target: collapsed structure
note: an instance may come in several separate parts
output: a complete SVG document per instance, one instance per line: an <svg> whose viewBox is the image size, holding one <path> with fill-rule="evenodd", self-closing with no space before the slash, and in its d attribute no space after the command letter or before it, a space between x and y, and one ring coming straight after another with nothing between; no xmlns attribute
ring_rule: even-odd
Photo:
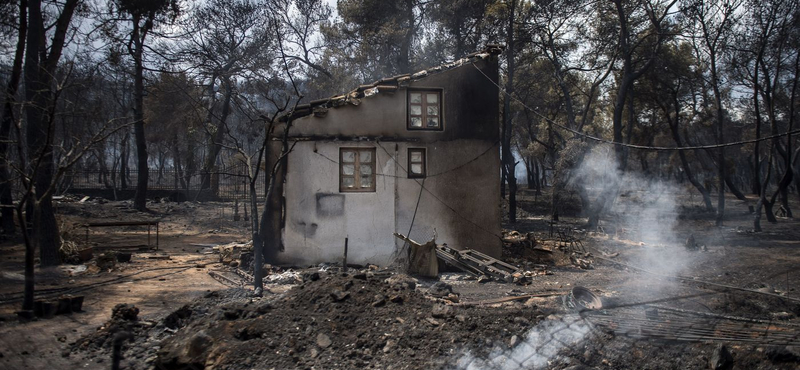
<svg viewBox="0 0 800 370"><path fill-rule="evenodd" d="M349 263L388 265L404 253L402 241L391 236L400 232L416 240L429 240L435 235L455 249L473 249L494 257L500 257L500 190L498 58L503 49L490 45L484 50L453 62L419 72L382 79L344 94L298 106L280 119L292 123L289 139L293 145L273 192L272 235L281 235L271 244L281 246L269 256L279 263L305 264L339 260L347 238ZM280 151L281 142L274 140L270 148L273 160Z"/></svg>

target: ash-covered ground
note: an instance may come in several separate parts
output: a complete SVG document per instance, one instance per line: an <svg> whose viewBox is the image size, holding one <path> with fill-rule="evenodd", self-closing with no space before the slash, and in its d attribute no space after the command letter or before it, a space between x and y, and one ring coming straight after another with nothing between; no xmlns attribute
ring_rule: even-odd
<svg viewBox="0 0 800 370"><path fill-rule="evenodd" d="M438 279L417 279L383 266L366 266L343 273L336 265L273 267L263 297L254 297L249 287L238 287L236 270L209 246L246 241L247 223L230 221L231 212L224 204L172 203L150 205L162 224L160 251L134 254L130 262L100 269L94 261L53 271L38 271L37 286L46 297L81 289L86 298L82 312L21 323L13 315L22 286L20 249L14 240L7 241L0 259L3 274L0 313L0 368L17 369L53 367L93 369L110 369L115 341L120 346L122 369L568 369L674 369L678 368L795 369L800 363L798 346L800 266L800 229L796 220L783 218L760 233L749 232L752 221L746 204L730 200L726 227L713 227L713 216L696 207L697 199L677 198L678 206L669 209L675 220L659 233L669 233L670 242L660 242L632 216L617 222L604 222L602 230L584 230L585 219L564 213L552 233L548 217L542 217L548 199L523 190L519 221L513 228L553 252L521 253L519 249L506 248L505 261L526 268L546 264L548 273L535 274L527 285L481 281L459 272L442 273ZM148 215L133 212L124 202L92 203L63 202L59 206L62 222L77 224L99 218L140 218ZM564 295L581 285L603 299L604 309L591 313L580 312L565 302ZM121 243L144 237L143 230L91 236L94 243ZM583 265L563 245L564 236L580 241L589 254L580 254ZM649 202L633 192L624 196L633 204ZM641 218L657 219L666 215L643 212ZM690 234L697 248L685 248Z"/></svg>

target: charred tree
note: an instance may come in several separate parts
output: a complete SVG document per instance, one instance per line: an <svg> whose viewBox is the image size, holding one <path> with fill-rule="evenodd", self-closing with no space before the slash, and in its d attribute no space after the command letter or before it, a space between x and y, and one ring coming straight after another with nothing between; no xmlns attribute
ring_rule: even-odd
<svg viewBox="0 0 800 370"><path fill-rule="evenodd" d="M177 0L158 0L145 2L136 0L113 0L113 4L120 14L129 16L131 31L123 40L128 52L134 63L133 121L135 142L137 151L137 185L133 205L135 209L146 212L146 205L149 171L147 145L145 133L144 104L145 89L144 82L144 58L147 39L158 23L174 20L179 12Z"/></svg>
<svg viewBox="0 0 800 370"><path fill-rule="evenodd" d="M769 162L767 164L767 173L764 178L764 182L759 186L761 191L755 208L754 221L754 231L759 232L763 231L761 225L761 218L762 210L767 202L766 195L766 187L770 179L772 166L771 165L771 159L772 155L770 154ZM771 207L767 208L768 216L771 211Z"/></svg>
<svg viewBox="0 0 800 370"><path fill-rule="evenodd" d="M747 199L743 192L741 191L733 180L731 176L734 171L726 170L725 184L730 192L739 200L743 201L747 201Z"/></svg>
<svg viewBox="0 0 800 370"><path fill-rule="evenodd" d="M635 81L641 77L653 64L666 37L663 26L670 9L678 0L669 1L659 8L656 4L644 3L646 16L649 22L647 33L640 35L633 34L630 23L633 11L627 2L620 0L613 0L618 31L617 44L622 65L616 90L616 95L613 105L612 128L614 142L619 144L614 146L618 176L624 174L627 166L627 148L623 145L618 145L626 142L623 136L623 118L628 97ZM604 211L616 198L618 191L617 186L611 186L600 194L589 214L587 226L591 228L598 226L600 217ZM653 49L645 54L643 61L637 64L633 57L642 51L643 44L648 45ZM628 122L628 142L630 135L632 122ZM642 43L647 38L655 38L649 43Z"/></svg>
<svg viewBox="0 0 800 370"><path fill-rule="evenodd" d="M226 125L228 117L230 113L232 94L233 96L233 87L230 79L224 78L223 83L225 89L225 93L220 116L216 118L218 124L214 127L214 131L209 134L206 146L206 157L203 166L203 175L201 189L206 189L213 188L215 195L218 189L212 186L212 174L216 165L217 159L222 147L222 142L225 136ZM209 110L209 119L213 120L213 110Z"/></svg>
<svg viewBox="0 0 800 370"><path fill-rule="evenodd" d="M46 35L41 0L28 0L28 27L24 69L27 125L26 131L29 160L32 176L36 191L36 200L33 204L33 228L34 244L39 248L41 264L46 266L60 263L58 252L60 245L60 237L52 203L52 194L46 192L53 180L54 164L53 159L54 113L57 95L54 89L55 84L56 69L66 41L67 30L79 0L67 0L62 7L55 24L55 30L49 47L45 45Z"/></svg>
<svg viewBox="0 0 800 370"><path fill-rule="evenodd" d="M694 40L694 45L698 59L702 61L708 65L709 73L708 79L713 95L714 121L714 133L717 144L723 144L725 140L724 130L725 122L725 109L723 105L722 78L722 57L728 48L728 39L731 35L732 24L736 22L736 11L742 0L723 0L716 2L706 2L698 0L687 4L686 11L688 16L692 23L693 30L698 37ZM718 184L717 189L717 206L716 225L721 226L724 220L725 202L725 192L727 173L725 146L720 146L716 151Z"/></svg>
<svg viewBox="0 0 800 370"><path fill-rule="evenodd" d="M146 211L146 203L149 172L147 146L144 129L144 68L143 64L144 42L147 34L152 26L152 21L146 22L144 26L140 26L141 15L137 13L133 15L133 30L131 36L132 43L128 43L129 53L133 56L135 69L134 78L134 107L133 111L134 127L134 134L137 152L137 182L135 195L133 205L136 210L142 211Z"/></svg>
<svg viewBox="0 0 800 370"><path fill-rule="evenodd" d="M697 179L687 158L684 150L679 150L678 154L685 174L690 183L700 192L707 211L713 211L713 207L710 193ZM679 129L680 125L680 104L678 100L676 92L673 92L673 97L672 101L675 119L669 121L670 130L677 147L682 147L683 143L681 138Z"/></svg>
<svg viewBox="0 0 800 370"><path fill-rule="evenodd" d="M502 141L502 159L504 170L505 179L508 185L509 204L508 215L510 224L516 223L516 205L517 182L515 171L516 163L511 150L512 125L511 106L511 95L513 92L514 68L515 58L515 17L517 1L513 0L508 3L508 22L506 28L506 53L507 71L503 110Z"/></svg>
<svg viewBox="0 0 800 370"><path fill-rule="evenodd" d="M2 224L2 230L4 234L14 234L15 230L14 213L12 206L13 202L11 190L12 185L9 167L9 144L11 128L15 120L14 109L16 102L16 97L21 77L27 31L27 0L20 0L18 11L18 38L11 71L5 93L2 120L0 124L0 200Z"/></svg>
<svg viewBox="0 0 800 370"><path fill-rule="evenodd" d="M760 61L763 57L763 46L759 51L753 72L753 98L755 122L755 139L758 140L754 143L753 158L753 175L754 173L753 180L752 192L760 196L761 194L761 169L760 148L760 144L762 121L759 100L759 94L760 90L759 85L759 69Z"/></svg>

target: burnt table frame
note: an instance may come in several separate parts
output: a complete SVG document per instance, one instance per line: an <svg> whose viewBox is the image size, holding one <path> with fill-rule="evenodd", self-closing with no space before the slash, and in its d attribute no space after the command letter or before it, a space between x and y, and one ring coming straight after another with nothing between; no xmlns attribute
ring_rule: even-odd
<svg viewBox="0 0 800 370"><path fill-rule="evenodd" d="M151 227L155 225L156 239L155 250L158 250L159 246L159 221L121 221L117 222L106 222L88 223L83 225L86 229L86 242L89 242L89 228L106 227L138 226L148 226L148 238L147 245L150 246L151 244Z"/></svg>

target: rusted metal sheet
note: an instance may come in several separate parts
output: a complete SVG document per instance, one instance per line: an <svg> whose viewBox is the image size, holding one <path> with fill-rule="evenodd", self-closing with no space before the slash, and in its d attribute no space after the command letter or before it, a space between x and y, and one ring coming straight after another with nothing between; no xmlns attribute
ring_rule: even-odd
<svg viewBox="0 0 800 370"><path fill-rule="evenodd" d="M411 247L408 271L411 274L429 277L438 277L438 264L435 239L433 239L424 244L421 244L401 234L393 233L396 237L409 243Z"/></svg>

